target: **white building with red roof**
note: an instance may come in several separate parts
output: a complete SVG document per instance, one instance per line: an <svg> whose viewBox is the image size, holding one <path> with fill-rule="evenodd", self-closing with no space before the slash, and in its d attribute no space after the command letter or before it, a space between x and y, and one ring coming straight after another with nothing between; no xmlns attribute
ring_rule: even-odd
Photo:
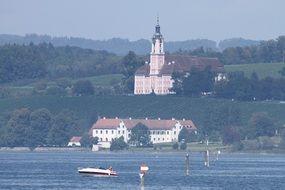
<svg viewBox="0 0 285 190"><path fill-rule="evenodd" d="M81 141L81 137L75 136L73 136L70 140L67 146L75 147L74 146L80 147L81 146L80 139Z"/></svg>
<svg viewBox="0 0 285 190"><path fill-rule="evenodd" d="M93 137L99 137L99 143L102 147L109 148L113 139L123 136L126 143L130 139L131 129L139 123L141 123L148 127L150 131L150 139L153 144L159 143L172 142L177 142L179 133L183 126L190 130L196 131L197 129L194 123L190 120L184 120L186 119L178 120L174 119L174 118L166 120L160 119L136 119L128 118L130 119L111 118L107 118L103 117L105 118L98 119L96 123L94 123L90 131Z"/></svg>

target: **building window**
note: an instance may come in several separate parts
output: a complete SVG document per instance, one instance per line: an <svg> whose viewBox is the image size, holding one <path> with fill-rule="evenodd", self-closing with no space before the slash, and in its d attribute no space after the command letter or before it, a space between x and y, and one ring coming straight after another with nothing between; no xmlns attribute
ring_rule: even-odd
<svg viewBox="0 0 285 190"><path fill-rule="evenodd" d="M98 134L98 130L94 131L97 133L95 134Z"/></svg>
<svg viewBox="0 0 285 190"><path fill-rule="evenodd" d="M154 141L157 139L153 138L153 142Z"/></svg>
<svg viewBox="0 0 285 190"><path fill-rule="evenodd" d="M112 134L114 134L114 131L112 129Z"/></svg>
<svg viewBox="0 0 285 190"><path fill-rule="evenodd" d="M104 131L100 130L100 134L104 133L102 132Z"/></svg>
<svg viewBox="0 0 285 190"><path fill-rule="evenodd" d="M122 133L125 134L125 131L123 129Z"/></svg>
<svg viewBox="0 0 285 190"><path fill-rule="evenodd" d="M108 142L108 138L106 138L107 143Z"/></svg>
<svg viewBox="0 0 285 190"><path fill-rule="evenodd" d="M106 130L106 134L108 134L108 130Z"/></svg>
<svg viewBox="0 0 285 190"><path fill-rule="evenodd" d="M160 134L158 130L157 133L158 136Z"/></svg>
<svg viewBox="0 0 285 190"><path fill-rule="evenodd" d="M176 135L176 131L174 131L174 135Z"/></svg>
<svg viewBox="0 0 285 190"><path fill-rule="evenodd" d="M120 134L120 131L118 131L118 134Z"/></svg>
<svg viewBox="0 0 285 190"><path fill-rule="evenodd" d="M160 141L160 138L158 138L158 141Z"/></svg>
<svg viewBox="0 0 285 190"><path fill-rule="evenodd" d="M162 140L164 141L164 137Z"/></svg>
<svg viewBox="0 0 285 190"><path fill-rule="evenodd" d="M101 139L100 137L100 141L103 141L102 137Z"/></svg>
<svg viewBox="0 0 285 190"><path fill-rule="evenodd" d="M169 135L169 131L167 131L167 135Z"/></svg>

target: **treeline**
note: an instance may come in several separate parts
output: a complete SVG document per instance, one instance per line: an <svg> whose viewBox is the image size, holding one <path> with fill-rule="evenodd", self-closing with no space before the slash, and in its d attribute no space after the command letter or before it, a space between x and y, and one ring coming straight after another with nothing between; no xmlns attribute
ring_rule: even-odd
<svg viewBox="0 0 285 190"><path fill-rule="evenodd" d="M236 106L220 105L215 106L217 107L209 107L205 110L204 115L203 123L200 127L199 130L201 134L198 136L198 140L203 141L208 138L211 141L222 141L226 145L234 145L233 148L235 150L264 150L277 148L285 148L284 140L285 140L284 130L280 127L277 126L273 118L266 112L258 112L252 113L248 121L243 124L242 119L241 109ZM195 140L195 135L192 134L191 138Z"/></svg>
<svg viewBox="0 0 285 190"><path fill-rule="evenodd" d="M246 77L243 71L239 71L235 72L231 72L227 74L227 79L215 82L215 74L211 72L209 66L205 70L201 71L197 70L192 70L189 74L181 73L175 73L171 76L174 80L174 84L172 89L178 96L182 96L199 97L205 95L209 95L213 97L244 101L251 101L274 100L285 100L285 78L281 76L285 76L285 66L280 72L280 77L281 78L277 78L267 77L263 79L259 79L256 73L252 73L251 77Z"/></svg>
<svg viewBox="0 0 285 190"><path fill-rule="evenodd" d="M84 127L80 126L80 122L78 117L76 113L72 111L67 110L63 110L56 114L52 114L48 109L44 108L33 110L26 108L20 108L22 109L17 109L10 113L4 115L2 114L0 118L0 147L13 147L22 146L29 147L33 148L39 146L66 146L72 136L81 136L85 131Z"/></svg>
<svg viewBox="0 0 285 190"><path fill-rule="evenodd" d="M0 83L8 82L23 79L40 79L45 78L52 79L64 77L76 78L83 77L106 74L120 73L121 69L120 57L105 51L95 51L93 50L67 46L63 47L55 47L51 44L44 43L37 45L31 44L27 45L8 45L0 46Z"/></svg>
<svg viewBox="0 0 285 190"><path fill-rule="evenodd" d="M234 72L228 74L228 80L221 81L215 84L214 90L216 97L221 98L236 99L234 100L249 101L272 100L285 100L285 78L277 78L267 77L263 79L259 79L257 73L252 73L251 77L245 77L244 72Z"/></svg>
<svg viewBox="0 0 285 190"><path fill-rule="evenodd" d="M225 49L221 52L218 52L210 48L203 48L203 47L193 50L189 51L185 51L181 50L176 52L176 54L183 54L196 56L209 57L218 57L221 62L226 65L237 64L263 63L278 62L284 62L285 54L285 36L280 36L275 40L262 41L258 44L249 46L237 47L230 47Z"/></svg>

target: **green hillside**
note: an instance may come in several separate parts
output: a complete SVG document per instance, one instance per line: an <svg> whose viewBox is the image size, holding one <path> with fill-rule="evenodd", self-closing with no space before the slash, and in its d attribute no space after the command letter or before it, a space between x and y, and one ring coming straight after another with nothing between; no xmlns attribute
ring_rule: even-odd
<svg viewBox="0 0 285 190"><path fill-rule="evenodd" d="M0 88L3 87L8 90L11 96L14 97L29 96L33 95L35 89L38 85L42 83L47 85L46 88L48 88L56 85L56 81L35 80L28 80L26 81L21 81L13 82L2 85L0 85ZM90 77L86 77L77 79L69 79L67 78L65 79L73 83L77 82L79 80L90 80L94 86L99 87L109 87L120 83L124 75L120 74L111 74L107 75L103 75Z"/></svg>
<svg viewBox="0 0 285 190"><path fill-rule="evenodd" d="M250 77L252 72L256 72L258 75L260 79L270 76L276 78L281 77L281 76L279 72L285 65L284 63L258 63L256 64L248 64L230 65L225 65L225 68L226 72L242 71L244 72L246 76Z"/></svg>
<svg viewBox="0 0 285 190"><path fill-rule="evenodd" d="M81 120L86 121L81 124L85 125L90 122L93 114L97 112L99 116L130 118L128 117L139 118L147 117L152 118L172 118L172 117L180 119L184 118L191 119L195 122L197 126L201 125L205 116L203 115L207 109L223 105L234 105L240 108L242 115L243 124L247 124L250 117L253 112L268 112L269 114L280 128L285 122L285 104L278 102L239 102L219 99L199 98L201 99L184 97L160 96L111 96L99 97L95 96L83 97L52 97L42 96L40 97L34 97L18 99L0 99L0 113L2 113L24 107L32 109L42 108L43 107L48 109L54 113L56 113L64 109L72 110L77 113ZM88 128L90 126L84 126L84 128Z"/></svg>

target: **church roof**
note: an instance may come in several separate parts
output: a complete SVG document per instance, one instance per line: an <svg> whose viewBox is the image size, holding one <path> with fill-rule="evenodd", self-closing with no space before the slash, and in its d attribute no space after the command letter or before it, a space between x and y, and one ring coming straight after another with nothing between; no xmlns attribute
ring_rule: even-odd
<svg viewBox="0 0 285 190"><path fill-rule="evenodd" d="M189 128L195 130L197 129L192 120L171 120L149 119L129 119L111 118L107 118L103 119L98 119L96 123L92 126L91 130L94 129L116 129L119 125L121 121L123 122L128 129L130 129L134 127L139 123L141 123L147 126L149 129L154 130L158 129L171 130L175 125L178 121L183 126L189 126Z"/></svg>
<svg viewBox="0 0 285 190"><path fill-rule="evenodd" d="M217 73L223 73L225 72L224 67L217 58L210 58L202 57L190 56L176 55L172 55L170 56L166 56L165 60L165 64L163 66L161 70L160 75L170 75L174 72L190 72L192 68L194 68L200 70L204 70L207 66L211 66L211 71ZM147 64L138 69L134 75L138 75L149 76L150 66Z"/></svg>
<svg viewBox="0 0 285 190"><path fill-rule="evenodd" d="M146 76L148 76L150 72L150 65L148 64L146 64L137 69L137 72L136 70L135 75Z"/></svg>

